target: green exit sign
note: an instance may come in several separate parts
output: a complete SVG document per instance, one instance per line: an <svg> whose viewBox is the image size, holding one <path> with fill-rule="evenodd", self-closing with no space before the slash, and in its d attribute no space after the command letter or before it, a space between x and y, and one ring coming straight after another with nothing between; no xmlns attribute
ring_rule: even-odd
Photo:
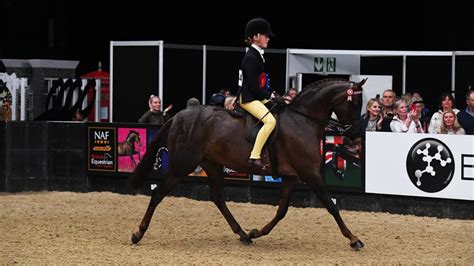
<svg viewBox="0 0 474 266"><path fill-rule="evenodd" d="M336 58L334 57L315 57L314 60L314 72L322 72L320 73L329 72L336 72Z"/></svg>

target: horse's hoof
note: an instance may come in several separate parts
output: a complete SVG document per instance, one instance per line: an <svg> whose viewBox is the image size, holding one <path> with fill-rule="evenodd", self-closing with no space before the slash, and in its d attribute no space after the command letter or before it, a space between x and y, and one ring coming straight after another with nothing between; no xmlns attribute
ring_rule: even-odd
<svg viewBox="0 0 474 266"><path fill-rule="evenodd" d="M250 239L255 238L257 238L258 232L258 230L256 229L252 229L249 233L249 237Z"/></svg>
<svg viewBox="0 0 474 266"><path fill-rule="evenodd" d="M132 235L131 240L133 244L137 244L141 239L141 237L139 237L135 234L137 233L132 233Z"/></svg>
<svg viewBox="0 0 474 266"><path fill-rule="evenodd" d="M245 245L249 245L253 243L253 242L247 235L246 237L242 237L240 238L240 242Z"/></svg>
<svg viewBox="0 0 474 266"><path fill-rule="evenodd" d="M350 245L353 250L358 251L364 247L364 244L359 240L357 240L357 241L351 244Z"/></svg>

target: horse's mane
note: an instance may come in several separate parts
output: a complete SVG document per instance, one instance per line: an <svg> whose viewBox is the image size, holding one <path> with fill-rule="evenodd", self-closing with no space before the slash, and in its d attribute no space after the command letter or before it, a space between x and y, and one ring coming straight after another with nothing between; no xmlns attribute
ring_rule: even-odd
<svg viewBox="0 0 474 266"><path fill-rule="evenodd" d="M325 79L314 82L304 87L301 93L298 94L293 101L294 102L301 97L305 97L307 93L319 91L323 88L324 88L330 84L340 83L347 82L351 82L350 80L341 78L327 78L329 79Z"/></svg>

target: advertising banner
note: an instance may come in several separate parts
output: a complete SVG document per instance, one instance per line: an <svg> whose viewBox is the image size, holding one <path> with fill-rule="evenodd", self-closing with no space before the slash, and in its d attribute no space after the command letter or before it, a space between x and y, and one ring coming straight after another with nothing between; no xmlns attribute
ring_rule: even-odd
<svg viewBox="0 0 474 266"><path fill-rule="evenodd" d="M138 164L141 160L146 152L147 142L147 132L146 128L128 128L118 128L117 150L118 172L133 172Z"/></svg>
<svg viewBox="0 0 474 266"><path fill-rule="evenodd" d="M116 133L114 127L88 127L88 171L97 171L116 172L116 151L115 147L116 139Z"/></svg>
<svg viewBox="0 0 474 266"><path fill-rule="evenodd" d="M343 136L336 136L326 135L323 149L325 162L324 167L324 178L326 185L333 187L346 188L351 188L357 190L363 190L360 150L348 146L349 140Z"/></svg>
<svg viewBox="0 0 474 266"><path fill-rule="evenodd" d="M244 173L238 172L232 169L225 166L223 168L224 176L226 179L239 180L244 180L249 181L250 179L250 175L246 173Z"/></svg>
<svg viewBox="0 0 474 266"><path fill-rule="evenodd" d="M366 132L366 192L371 193L440 198L468 200L474 200L474 136L464 135L422 134L375 132Z"/></svg>

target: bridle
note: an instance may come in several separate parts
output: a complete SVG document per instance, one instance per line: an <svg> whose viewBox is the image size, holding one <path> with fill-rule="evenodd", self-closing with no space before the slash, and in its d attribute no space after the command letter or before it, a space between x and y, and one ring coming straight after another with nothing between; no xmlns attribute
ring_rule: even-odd
<svg viewBox="0 0 474 266"><path fill-rule="evenodd" d="M352 125L354 121L360 118L355 119L351 119L348 124L342 123L335 119L331 118L326 122L318 118L312 117L305 113L297 109L292 106L287 106L288 109L304 117L313 122L325 127L330 131L334 131L338 134L343 135L352 129ZM349 101L352 107L354 104L352 100L352 95L362 94L362 90L353 90L354 86L353 84L351 87L346 90L347 99L346 100L348 103ZM351 108L347 108L348 117L351 117ZM354 87L356 89L359 87Z"/></svg>

